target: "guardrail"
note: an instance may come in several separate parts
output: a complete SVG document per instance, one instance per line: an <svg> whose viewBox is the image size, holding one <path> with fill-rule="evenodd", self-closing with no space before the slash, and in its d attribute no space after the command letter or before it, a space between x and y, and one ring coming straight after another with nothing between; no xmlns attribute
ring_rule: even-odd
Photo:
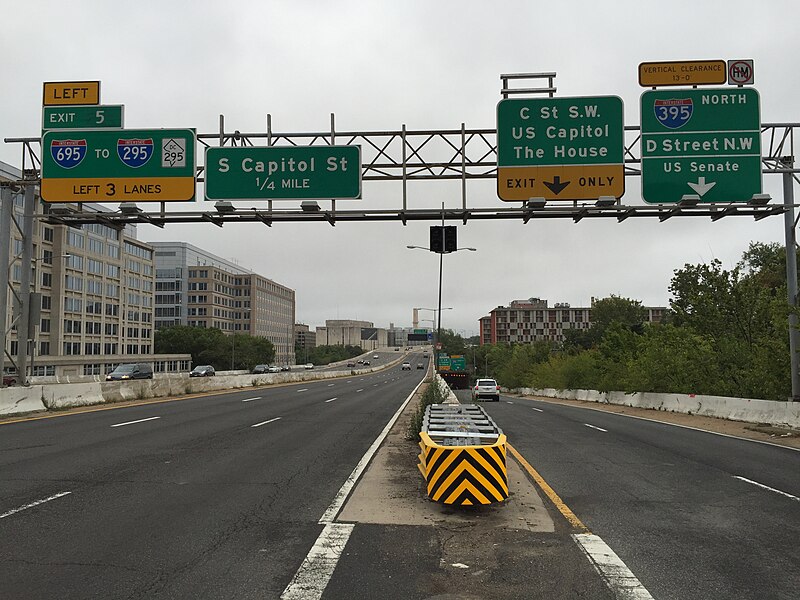
<svg viewBox="0 0 800 600"><path fill-rule="evenodd" d="M428 497L434 501L449 505L463 506L484 505L501 502L508 498L508 483L506 465L506 437L489 416L481 407L473 404L435 404L427 407L420 436L419 469L426 481Z"/></svg>

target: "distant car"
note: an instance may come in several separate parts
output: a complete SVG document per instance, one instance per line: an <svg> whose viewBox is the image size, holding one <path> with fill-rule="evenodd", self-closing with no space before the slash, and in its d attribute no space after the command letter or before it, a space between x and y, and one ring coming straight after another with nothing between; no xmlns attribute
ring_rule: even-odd
<svg viewBox="0 0 800 600"><path fill-rule="evenodd" d="M356 365L356 363L351 361L347 363L347 367L355 367Z"/></svg>
<svg viewBox="0 0 800 600"><path fill-rule="evenodd" d="M18 379L16 375L7 374L9 375L3 375L3 385L6 386L14 386L18 384Z"/></svg>
<svg viewBox="0 0 800 600"><path fill-rule="evenodd" d="M427 352L425 353L423 353L423 358L428 358L428 356L429 356Z"/></svg>
<svg viewBox="0 0 800 600"><path fill-rule="evenodd" d="M304 365L304 369L309 370L310 370L314 369L314 365L311 363L307 363Z"/></svg>
<svg viewBox="0 0 800 600"><path fill-rule="evenodd" d="M277 373L281 372L281 367L276 365L272 365L268 366L267 371L269 373Z"/></svg>
<svg viewBox="0 0 800 600"><path fill-rule="evenodd" d="M401 366L401 370L411 370L411 366L410 362L403 362Z"/></svg>
<svg viewBox="0 0 800 600"><path fill-rule="evenodd" d="M190 377L206 377L215 376L215 370L213 366L209 365L199 365L194 368L189 374Z"/></svg>
<svg viewBox="0 0 800 600"><path fill-rule="evenodd" d="M379 359L379 355L377 354L375 354L371 357L375 360Z"/></svg>
<svg viewBox="0 0 800 600"><path fill-rule="evenodd" d="M397 347L393 350L398 351L400 351L400 349L401 348Z"/></svg>
<svg viewBox="0 0 800 600"><path fill-rule="evenodd" d="M362 359L360 359L356 362L359 364L364 364L365 361Z"/></svg>
<svg viewBox="0 0 800 600"><path fill-rule="evenodd" d="M371 363L367 360L364 360L363 363L364 366L369 366L370 364Z"/></svg>
<svg viewBox="0 0 800 600"><path fill-rule="evenodd" d="M291 371L291 367L288 365L284 365L280 367L280 370L283 372Z"/></svg>
<svg viewBox="0 0 800 600"><path fill-rule="evenodd" d="M136 379L153 379L153 374L152 367L147 364L125 363L119 365L110 373L105 377L107 381L129 380Z"/></svg>
<svg viewBox="0 0 800 600"><path fill-rule="evenodd" d="M424 365L422 363L418 363L416 367L418 369L424 369Z"/></svg>
<svg viewBox="0 0 800 600"><path fill-rule="evenodd" d="M472 397L473 401L479 400L485 398L496 401L499 401L500 397L500 388L495 379L478 379L472 390Z"/></svg>
<svg viewBox="0 0 800 600"><path fill-rule="evenodd" d="M252 373L255 374L262 374L267 373L267 371L269 367L269 365L265 364L258 364L252 369Z"/></svg>

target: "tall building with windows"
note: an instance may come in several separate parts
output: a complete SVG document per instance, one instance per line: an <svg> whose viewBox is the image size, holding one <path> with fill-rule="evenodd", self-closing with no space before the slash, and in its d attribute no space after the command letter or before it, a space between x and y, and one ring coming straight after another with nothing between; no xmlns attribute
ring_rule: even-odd
<svg viewBox="0 0 800 600"><path fill-rule="evenodd" d="M295 291L287 287L188 243L187 242L150 242L155 251L155 329L178 325L217 328L227 334L244 334L267 338L275 345L276 364L294 364L294 339Z"/></svg>
<svg viewBox="0 0 800 600"><path fill-rule="evenodd" d="M153 364L155 371L188 370L191 360L185 356L155 357L153 345L154 289L155 273L152 247L136 238L136 226L127 226L122 230L102 224L87 224L77 229L36 219L34 223L32 265L32 292L41 294L41 311L39 320L33 323L32 376L82 376L103 375L123 362L147 362ZM23 241L18 228L11 225L9 278L12 286L18 290L24 266L21 262ZM13 327L5 339L6 349L12 357L17 355L19 344L14 326L13 295L9 294L6 322ZM24 204L23 193L11 194L14 219L21 224ZM11 166L0 163L0 179L18 180L21 174ZM37 197L36 214L48 214L50 207ZM84 205L84 210L105 210L100 206Z"/></svg>
<svg viewBox="0 0 800 600"><path fill-rule="evenodd" d="M510 343L530 343L538 341L547 341L559 343L564 342L564 331L571 329L589 329L592 325L592 307L572 307L567 303L557 303L552 307L548 307L548 301L536 297L524 300L513 300L508 307L499 306L492 310L489 315L479 320L479 336L480 344ZM660 322L667 309L663 307L644 307L647 312L649 322Z"/></svg>

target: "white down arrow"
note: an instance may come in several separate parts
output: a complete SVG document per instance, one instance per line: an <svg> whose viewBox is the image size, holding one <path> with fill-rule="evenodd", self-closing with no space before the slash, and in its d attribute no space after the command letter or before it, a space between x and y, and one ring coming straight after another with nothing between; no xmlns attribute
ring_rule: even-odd
<svg viewBox="0 0 800 600"><path fill-rule="evenodd" d="M689 182L688 181L688 185L701 197L716 185L716 182L712 182L706 183L705 177L699 177L697 183Z"/></svg>

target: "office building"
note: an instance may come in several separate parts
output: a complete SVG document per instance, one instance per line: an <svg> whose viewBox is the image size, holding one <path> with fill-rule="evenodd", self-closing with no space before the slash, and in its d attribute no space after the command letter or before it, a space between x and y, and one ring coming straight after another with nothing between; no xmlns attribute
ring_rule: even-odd
<svg viewBox="0 0 800 600"><path fill-rule="evenodd" d="M241 334L267 338L275 345L275 364L294 364L295 291L287 287L188 243L187 242L150 242L155 251L155 329L177 325L217 328L227 334Z"/></svg>
<svg viewBox="0 0 800 600"><path fill-rule="evenodd" d="M373 322L353 320L326 320L325 327L316 327L316 346L331 345L346 345L359 346L365 350L373 350L379 347L386 347L388 343L387 330L382 328L375 328Z"/></svg>
<svg viewBox="0 0 800 600"><path fill-rule="evenodd" d="M32 297L40 302L39 318L35 320L37 307L32 307L32 330L29 334L29 363L31 376L68 377L103 376L121 362L146 362L152 364L155 371L186 371L192 367L189 355L155 355L153 345L153 318L154 264L152 247L138 239L135 225L120 229L97 223L75 228L35 219L32 238ZM24 303L29 297L19 289L24 266L21 261L24 243L18 227L10 225L10 262L8 269L10 282ZM14 321L16 315L14 294L9 293L6 323L11 329L5 339L6 351L15 358L20 347ZM24 200L22 190L11 193L14 220L22 222ZM15 181L21 177L19 170L0 162L0 179ZM37 197L36 214L48 213L51 208ZM85 204L84 210L105 211L102 206ZM7 359L5 366L9 372L13 371L13 363Z"/></svg>
<svg viewBox="0 0 800 600"><path fill-rule="evenodd" d="M572 307L567 303L557 303L550 308L546 299L532 298L524 300L513 300L508 307L499 306L491 311L489 315L479 320L479 336L480 344L510 343L530 343L538 341L548 341L561 344L564 340L564 331L571 329L589 329L592 325L592 307ZM667 309L663 307L645 307L648 322L660 322Z"/></svg>

